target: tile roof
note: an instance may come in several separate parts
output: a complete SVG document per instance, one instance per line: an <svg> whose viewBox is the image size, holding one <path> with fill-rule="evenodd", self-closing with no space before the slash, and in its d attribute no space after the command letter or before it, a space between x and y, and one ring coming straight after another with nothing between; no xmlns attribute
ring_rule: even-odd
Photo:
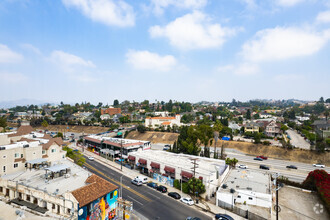
<svg viewBox="0 0 330 220"><path fill-rule="evenodd" d="M92 175L86 179L85 183L89 184L87 185L79 188L73 191L72 190L72 195L76 198L79 203L79 206L82 207L99 198L119 188L115 185L98 176L94 174Z"/></svg>
<svg viewBox="0 0 330 220"><path fill-rule="evenodd" d="M48 150L51 145L55 143L60 146L64 144L63 140L61 139L63 138L57 137L55 138L50 139L47 143L42 145L43 150Z"/></svg>
<svg viewBox="0 0 330 220"><path fill-rule="evenodd" d="M170 125L172 123L170 122L163 122L162 125Z"/></svg>
<svg viewBox="0 0 330 220"><path fill-rule="evenodd" d="M35 130L31 127L33 126L27 125L23 125L19 127L16 133L12 134L9 134L8 137L12 137L25 135L30 133Z"/></svg>
<svg viewBox="0 0 330 220"><path fill-rule="evenodd" d="M174 117L149 117L146 119L159 119L168 120L177 119Z"/></svg>

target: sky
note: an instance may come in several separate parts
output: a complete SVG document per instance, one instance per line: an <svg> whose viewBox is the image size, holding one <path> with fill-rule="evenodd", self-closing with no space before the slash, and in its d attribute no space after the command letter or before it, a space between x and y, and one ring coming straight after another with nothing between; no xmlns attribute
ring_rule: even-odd
<svg viewBox="0 0 330 220"><path fill-rule="evenodd" d="M135 101L142 101L148 98L149 102L174 100L194 102L203 101L230 101L234 98L243 101L254 99L283 99L318 100L322 95L325 99L330 97L330 1L324 0L140 0L0 0L0 80L1 86L0 101L31 99L49 102L58 102L73 103L85 101L95 103L101 102L112 104L113 99Z"/></svg>

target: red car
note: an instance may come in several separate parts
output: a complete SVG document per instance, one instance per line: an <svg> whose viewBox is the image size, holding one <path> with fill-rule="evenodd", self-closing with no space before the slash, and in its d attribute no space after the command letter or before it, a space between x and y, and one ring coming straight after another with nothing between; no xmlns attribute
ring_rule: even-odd
<svg viewBox="0 0 330 220"><path fill-rule="evenodd" d="M269 157L261 156L257 156L257 158L262 158L260 159L267 160L268 158Z"/></svg>

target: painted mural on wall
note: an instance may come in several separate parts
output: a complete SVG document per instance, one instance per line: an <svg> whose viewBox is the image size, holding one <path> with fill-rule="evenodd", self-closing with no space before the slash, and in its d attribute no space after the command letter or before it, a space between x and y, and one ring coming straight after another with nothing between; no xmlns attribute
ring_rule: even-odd
<svg viewBox="0 0 330 220"><path fill-rule="evenodd" d="M83 207L79 207L78 210L78 220L112 220L116 219L116 203L118 196L118 191L116 190L114 191L109 193L103 197L100 198L88 204Z"/></svg>
<svg viewBox="0 0 330 220"><path fill-rule="evenodd" d="M163 176L159 174L155 173L153 175L153 179L157 180L162 183L170 186L173 187L173 184L174 180L169 177Z"/></svg>

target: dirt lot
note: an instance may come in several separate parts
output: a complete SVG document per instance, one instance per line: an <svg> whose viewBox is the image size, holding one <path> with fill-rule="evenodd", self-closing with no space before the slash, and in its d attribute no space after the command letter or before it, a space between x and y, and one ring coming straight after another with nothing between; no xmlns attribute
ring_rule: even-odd
<svg viewBox="0 0 330 220"><path fill-rule="evenodd" d="M232 148L239 150L247 154L259 155L263 155L274 158L289 160L298 162L309 163L324 163L328 167L330 164L330 152L323 153L325 154L320 154L306 150L301 149L287 150L280 147L272 146L257 145L252 143L232 141L219 141L216 146L220 147L223 143L225 147Z"/></svg>
<svg viewBox="0 0 330 220"><path fill-rule="evenodd" d="M152 143L160 143L173 144L176 139L177 141L177 137L180 135L176 133L160 132L150 132L140 133L136 131L131 131L126 138L129 139L135 139L140 140L149 141Z"/></svg>
<svg viewBox="0 0 330 220"><path fill-rule="evenodd" d="M299 189L285 186L279 190L279 203L281 210L279 213L279 219L285 219L296 220L309 219L326 220L330 219L330 217L324 207L322 209L322 204L317 194L313 193L305 192ZM275 212L273 212L272 219L275 219Z"/></svg>

